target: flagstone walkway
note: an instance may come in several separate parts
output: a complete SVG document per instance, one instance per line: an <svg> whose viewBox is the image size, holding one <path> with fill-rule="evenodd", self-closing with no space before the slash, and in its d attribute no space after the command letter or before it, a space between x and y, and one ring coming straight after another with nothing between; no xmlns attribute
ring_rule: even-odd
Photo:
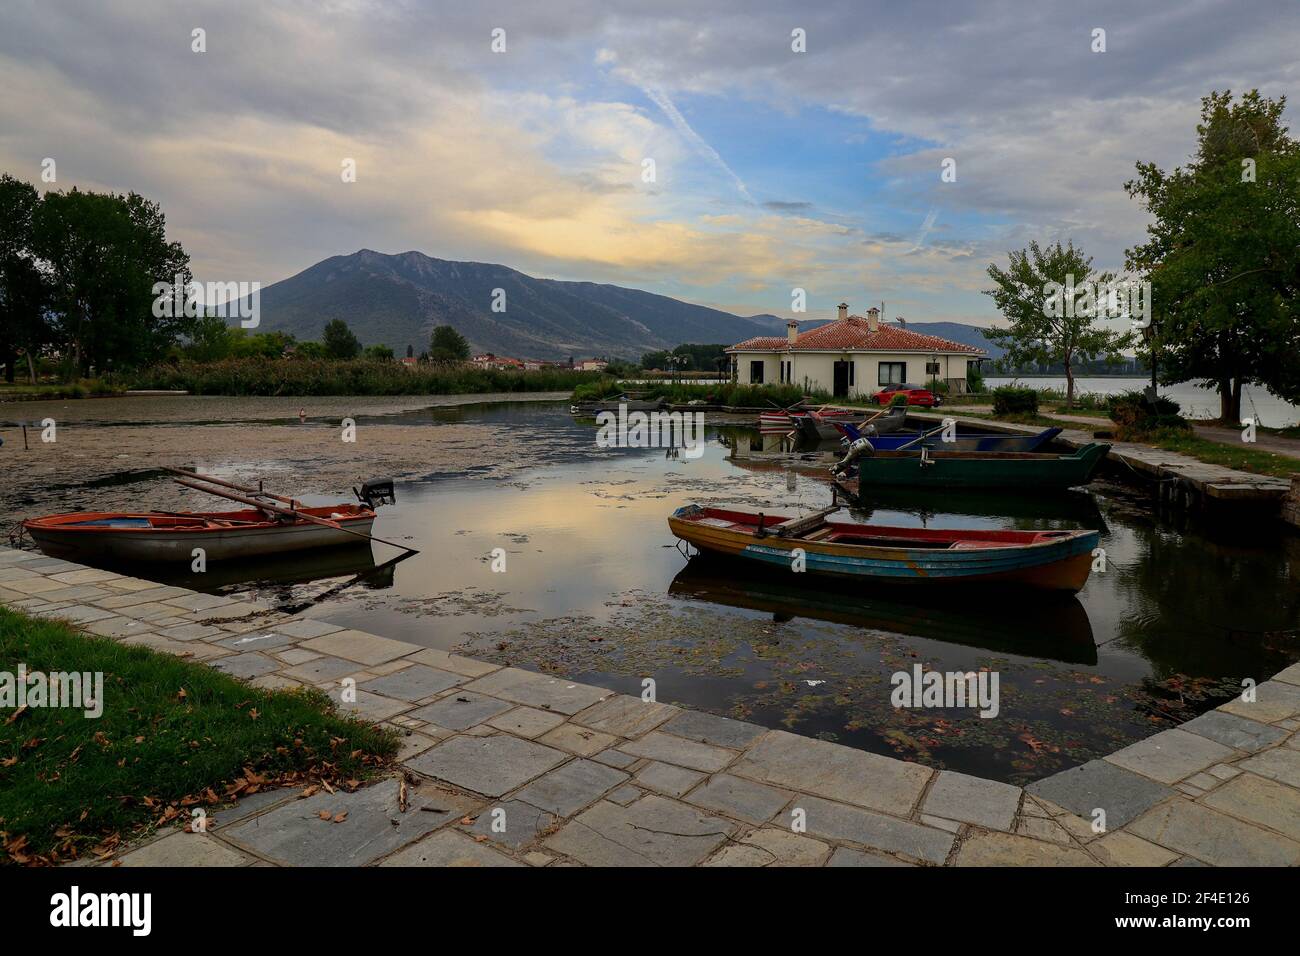
<svg viewBox="0 0 1300 956"><path fill-rule="evenodd" d="M125 850L107 865L657 866L1162 865L1298 865L1300 854L1300 663L1260 684L1255 702L1238 700L1110 755L1020 788L588 686L274 611L252 601L198 593L0 547L0 603L36 616L65 619L94 634L202 661L260 687L317 686L339 701L344 680L355 679L356 701L339 706L398 729L410 802L400 810L398 774L352 793L319 793L301 800L297 789L261 792L210 815L207 833L165 832ZM321 811L347 815L339 824L321 819ZM1105 829L1093 832L1100 811Z"/></svg>

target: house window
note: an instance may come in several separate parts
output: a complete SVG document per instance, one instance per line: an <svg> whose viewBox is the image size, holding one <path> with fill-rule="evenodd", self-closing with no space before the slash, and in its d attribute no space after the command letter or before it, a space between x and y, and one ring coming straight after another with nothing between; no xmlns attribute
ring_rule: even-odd
<svg viewBox="0 0 1300 956"><path fill-rule="evenodd" d="M750 361L750 382L753 384L762 384L764 381L764 362L760 360Z"/></svg>
<svg viewBox="0 0 1300 956"><path fill-rule="evenodd" d="M881 362L878 367L879 371L878 380L878 385L900 384L906 381L906 362Z"/></svg>
<svg viewBox="0 0 1300 956"><path fill-rule="evenodd" d="M938 376L940 372L940 363L936 362L927 362L926 367L926 374L929 376Z"/></svg>

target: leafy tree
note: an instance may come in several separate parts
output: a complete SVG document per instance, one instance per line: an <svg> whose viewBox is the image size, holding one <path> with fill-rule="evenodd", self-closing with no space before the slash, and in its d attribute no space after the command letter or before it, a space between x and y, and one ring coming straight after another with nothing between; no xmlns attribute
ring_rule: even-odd
<svg viewBox="0 0 1300 956"><path fill-rule="evenodd" d="M1086 298L1083 290L1110 285L1114 280L1112 273L1093 273L1092 259L1071 244L1042 247L1033 240L1027 250L1011 251L1007 270L991 263L987 271L996 288L985 290L1011 325L1006 328L992 328L985 333L988 339L1008 351L1004 360L1014 365L1024 362L1062 362L1067 381L1066 408L1074 404L1074 365L1105 355L1115 355L1130 342L1130 335L1097 327L1095 303ZM1047 288L1053 283L1065 288L1056 308L1051 307Z"/></svg>
<svg viewBox="0 0 1300 956"><path fill-rule="evenodd" d="M158 205L134 193L124 195L83 192L74 188L65 193L49 192L41 201L33 216L33 253L48 269L54 330L61 346L68 348L71 368L83 374L89 366L134 365L156 361L194 322L181 310L171 309L172 314L154 315L155 283L190 282L189 258L179 243L166 240L165 219Z"/></svg>
<svg viewBox="0 0 1300 956"><path fill-rule="evenodd" d="M279 331L249 334L244 328L230 327L227 332L231 343L230 356L236 358L262 357L271 358L281 358L288 348L295 345L295 338L290 334Z"/></svg>
<svg viewBox="0 0 1300 956"><path fill-rule="evenodd" d="M325 346L321 343L310 341L298 343L294 346L294 357L305 359L323 359L332 357Z"/></svg>
<svg viewBox="0 0 1300 956"><path fill-rule="evenodd" d="M414 349L412 344L408 344L406 351L406 357L410 358L414 357Z"/></svg>
<svg viewBox="0 0 1300 956"><path fill-rule="evenodd" d="M376 344L365 347L363 354L365 358L375 360L393 360L395 356L392 348L384 344Z"/></svg>
<svg viewBox="0 0 1300 956"><path fill-rule="evenodd" d="M188 358L198 362L208 362L217 361L229 357L233 351L235 339L234 330L222 317L210 315L205 315L197 318L189 334L189 343L185 351Z"/></svg>
<svg viewBox="0 0 1300 956"><path fill-rule="evenodd" d="M470 357L470 347L468 342L462 334L450 325L441 325L434 328L431 338L431 344L429 354L431 362L445 364L467 361Z"/></svg>
<svg viewBox="0 0 1300 956"><path fill-rule="evenodd" d="M346 360L355 358L361 353L361 343L343 320L335 319L327 323L324 328L322 338L322 344L327 355L331 358L338 360Z"/></svg>
<svg viewBox="0 0 1300 956"><path fill-rule="evenodd" d="M47 319L50 290L44 274L33 256L34 218L41 200L33 186L6 175L0 177L0 360L5 364L7 381L14 381L16 359L21 354L25 359L32 384L36 383L36 359L52 340L52 332Z"/></svg>
<svg viewBox="0 0 1300 956"><path fill-rule="evenodd" d="M1124 185L1153 215L1146 242L1127 251L1127 265L1151 281L1154 318L1151 341L1159 380L1166 384L1201 378L1219 392L1222 421L1240 422L1242 385L1259 383L1283 399L1300 402L1300 319L1296 298L1300 287L1300 146L1281 123L1286 97L1269 100L1253 89L1235 102L1229 90L1203 97L1197 150L1188 165L1165 172L1152 163L1137 163L1137 177Z"/></svg>

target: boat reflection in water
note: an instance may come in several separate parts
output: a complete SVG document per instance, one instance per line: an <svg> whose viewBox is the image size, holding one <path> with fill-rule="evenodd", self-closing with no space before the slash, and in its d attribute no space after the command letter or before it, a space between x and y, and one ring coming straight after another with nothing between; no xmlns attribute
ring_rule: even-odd
<svg viewBox="0 0 1300 956"><path fill-rule="evenodd" d="M1088 666L1097 665L1098 655L1088 614L1076 597L1020 595L1012 602L980 602L978 588L966 595L947 591L939 601L918 592L906 601L907 594L846 594L843 588L808 579L792 585L789 573L745 566L743 576L737 573L735 562L704 553L691 558L669 587L669 595L772 614L777 623L801 617L941 641L998 652Z"/></svg>
<svg viewBox="0 0 1300 956"><path fill-rule="evenodd" d="M165 584L208 593L256 581L260 590L274 593L278 589L333 578L360 578L353 583L365 588L380 590L392 587L396 561L377 564L368 541L355 544L283 555L210 562L205 572L195 573L188 562L139 565L101 560L94 563L96 567Z"/></svg>

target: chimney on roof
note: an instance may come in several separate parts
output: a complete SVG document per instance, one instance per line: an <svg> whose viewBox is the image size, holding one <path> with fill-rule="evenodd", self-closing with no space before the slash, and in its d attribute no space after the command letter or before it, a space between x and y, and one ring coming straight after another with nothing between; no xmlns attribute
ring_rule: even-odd
<svg viewBox="0 0 1300 956"><path fill-rule="evenodd" d="M847 321L848 317L848 307L847 303L841 303L838 307L838 321Z"/></svg>
<svg viewBox="0 0 1300 956"><path fill-rule="evenodd" d="M786 325L787 329L787 341L789 345L794 345L797 338L797 328L798 324L796 320L791 319L787 321Z"/></svg>
<svg viewBox="0 0 1300 956"><path fill-rule="evenodd" d="M880 309L873 307L868 310L867 316L868 328L869 332L876 332L879 327L879 323Z"/></svg>

